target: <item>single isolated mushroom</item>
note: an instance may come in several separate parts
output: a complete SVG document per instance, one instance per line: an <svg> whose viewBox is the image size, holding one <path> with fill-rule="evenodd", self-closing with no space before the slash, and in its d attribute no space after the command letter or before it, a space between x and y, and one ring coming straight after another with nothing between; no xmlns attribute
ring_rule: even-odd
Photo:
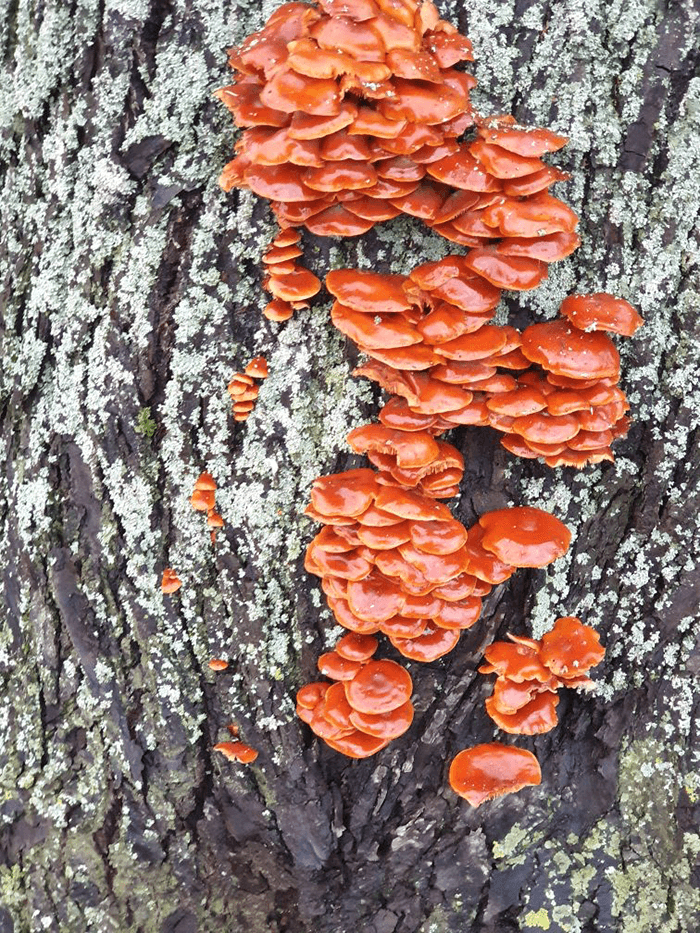
<svg viewBox="0 0 700 933"><path fill-rule="evenodd" d="M534 755L526 750L497 743L486 743L469 748L458 753L451 763L449 771L449 783L453 790L476 808L489 799L516 792L529 785L537 785L541 783L541 769Z"/></svg>

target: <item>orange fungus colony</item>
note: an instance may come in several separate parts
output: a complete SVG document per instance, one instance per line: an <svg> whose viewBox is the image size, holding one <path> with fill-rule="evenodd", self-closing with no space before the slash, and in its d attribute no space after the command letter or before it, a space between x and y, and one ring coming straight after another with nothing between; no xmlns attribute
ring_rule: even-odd
<svg viewBox="0 0 700 933"><path fill-rule="evenodd" d="M376 422L351 430L347 444L373 465L316 479L306 514L323 526L307 549L305 569L318 576L336 622L348 631L317 661L322 680L305 685L297 693L297 714L330 747L352 758L367 758L407 731L413 719L412 678L402 663L375 657L381 634L410 662L431 662L449 652L480 617L483 598L520 568L545 567L568 551L571 534L558 518L537 508L517 507L488 512L466 529L441 501L457 494L464 470L462 453L438 436L459 425L488 426L503 434L502 445L517 457L542 458L549 467L583 467L613 458L611 444L628 430L627 399L618 385L621 361L609 333L630 336L643 321L628 301L601 293L570 296L562 303L559 319L518 329L491 323L503 292L531 290L547 277L549 264L564 259L579 246L576 214L548 190L570 176L543 160L568 140L546 129L520 126L509 116L484 117L473 111L468 94L477 82L462 66L472 58L470 41L443 19L429 0L324 0L284 4L229 57L235 81L217 93L244 131L219 181L224 189L245 188L270 201L280 229L264 255L264 288L273 296L262 313L271 321L286 321L321 289L320 279L302 265L301 227L318 236L357 236L401 214L413 215L465 251L415 268L408 276L340 269L329 273L324 284L334 298L331 320L369 358L354 373L377 382L389 395ZM564 617L540 640L514 635L487 648L481 672L497 674L486 712L504 732L535 736L555 726L559 687L589 688L588 671L604 657L596 632L573 617ZM450 765L450 786L474 805L541 781L540 765L530 751L492 742L461 751ZM228 384L236 421L248 418L268 368L259 356ZM214 515L214 490L203 473L192 497L193 506ZM242 759L237 742L215 746L227 756Z"/></svg>

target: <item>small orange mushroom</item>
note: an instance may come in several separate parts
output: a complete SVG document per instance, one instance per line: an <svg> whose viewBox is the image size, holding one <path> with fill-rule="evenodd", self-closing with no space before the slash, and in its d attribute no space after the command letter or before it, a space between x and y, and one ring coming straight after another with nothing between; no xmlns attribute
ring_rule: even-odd
<svg viewBox="0 0 700 933"><path fill-rule="evenodd" d="M168 594L176 592L182 585L182 583L176 572L170 568L165 568L163 572L161 586L162 592Z"/></svg>
<svg viewBox="0 0 700 933"><path fill-rule="evenodd" d="M229 666L229 662L224 659L218 658L212 658L208 663L209 668L214 671L220 672L226 670Z"/></svg>
<svg viewBox="0 0 700 933"><path fill-rule="evenodd" d="M229 761L237 761L243 763L250 763L256 760L258 756L258 751L245 743L237 742L222 742L214 745L214 750L221 752Z"/></svg>

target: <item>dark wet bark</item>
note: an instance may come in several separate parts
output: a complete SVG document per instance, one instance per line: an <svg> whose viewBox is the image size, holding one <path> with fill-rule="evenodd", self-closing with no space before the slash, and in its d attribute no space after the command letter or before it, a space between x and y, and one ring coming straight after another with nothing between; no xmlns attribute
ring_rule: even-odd
<svg viewBox="0 0 700 933"><path fill-rule="evenodd" d="M318 744L292 715L293 692L312 675L329 625L299 556L312 531L300 518L311 477L356 464L340 447L345 429L375 410L370 391L349 380L353 351L334 335L323 304L284 327L262 323L259 259L271 228L267 205L243 194L222 195L214 180L230 153L232 126L210 91L225 82L224 49L261 25L261 11L218 2L35 3L7 0L0 12L5 81L0 93L3 212L0 429L4 454L0 482L2 580L0 804L0 931L207 933L214 930L356 933L688 932L700 927L697 752L698 626L698 395L699 44L693 3L484 2L478 10L441 10L474 38L481 111L504 111L572 134L561 161L575 176L564 196L581 215L582 248L537 293L508 301L513 324L553 311L567 291L612 290L637 303L649 323L623 350L624 379L637 423L617 448L618 462L575 474L509 458L492 432L465 428L453 437L468 461L457 516L466 522L509 501L551 507L574 531L572 558L550 572L521 572L487 599L482 620L447 658L413 672L417 715L412 729L373 760L353 764ZM558 729L521 745L535 750L543 766L543 785L473 811L446 788L447 762L460 749L495 735L482 707L488 684L475 672L484 644L505 632L547 628L561 614L577 614L598 627L608 649L599 696L562 695ZM340 247L305 237L307 259L317 273L347 262L405 271L440 245L437 238L404 220ZM226 412L225 378L259 351L268 354L273 371L253 419L235 427ZM205 467L216 473L227 527L214 549L186 502L194 478ZM210 751L233 719L261 755L254 766L231 766ZM176 597L161 599L158 579L168 564L179 570L186 584ZM214 676L206 665L212 654L231 657L230 670Z"/></svg>

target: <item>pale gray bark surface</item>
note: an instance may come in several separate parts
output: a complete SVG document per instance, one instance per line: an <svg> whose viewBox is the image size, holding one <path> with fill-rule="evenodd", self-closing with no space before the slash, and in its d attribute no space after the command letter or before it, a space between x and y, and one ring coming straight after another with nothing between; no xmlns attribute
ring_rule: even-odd
<svg viewBox="0 0 700 933"><path fill-rule="evenodd" d="M248 194L223 195L215 183L234 141L233 125L211 92L226 82L225 49L262 25L274 5L172 0L5 0L0 4L2 215L0 555L2 559L0 654L0 932L253 933L467 933L690 933L700 928L698 706L699 325L700 79L698 12L693 3L656 0L485 0L472 9L440 7L475 43L478 108L549 126L572 137L559 159L575 176L559 193L580 213L583 247L535 292L507 300L511 321L520 325L552 313L571 290L612 290L637 304L648 325L620 349L636 425L617 447L617 463L576 473L513 460L486 429L455 432L468 465L456 514L464 521L509 502L545 506L567 522L575 534L571 553L547 572L520 573L487 600L483 618L449 657L429 666L412 665L418 714L410 732L372 760L355 764L320 746L292 714L295 688L314 676L315 658L334 637L316 585L303 571L302 554L313 528L301 515L313 477L352 465L343 436L377 409L372 388L350 379L354 351L333 331L323 299L284 326L261 319L260 255L273 227L267 205ZM565 613L599 627L608 650L597 696L563 695L557 730L521 744L536 751L543 765L543 785L473 811L446 787L447 762L460 748L495 736L482 708L488 679L474 674L484 643L508 630L540 632ZM343 263L401 271L448 251L439 238L404 219L346 244L305 238L307 260L318 274ZM263 351L272 367L254 416L243 426L232 423L225 386L232 372ZM206 467L216 476L226 528L214 548L187 500L195 477ZM261 754L254 766L232 766L210 750L232 720ZM185 584L177 597L160 596L162 567L176 567ZM229 671L214 676L206 665L211 656L230 657ZM147 407L157 427L153 438L137 431Z"/></svg>

